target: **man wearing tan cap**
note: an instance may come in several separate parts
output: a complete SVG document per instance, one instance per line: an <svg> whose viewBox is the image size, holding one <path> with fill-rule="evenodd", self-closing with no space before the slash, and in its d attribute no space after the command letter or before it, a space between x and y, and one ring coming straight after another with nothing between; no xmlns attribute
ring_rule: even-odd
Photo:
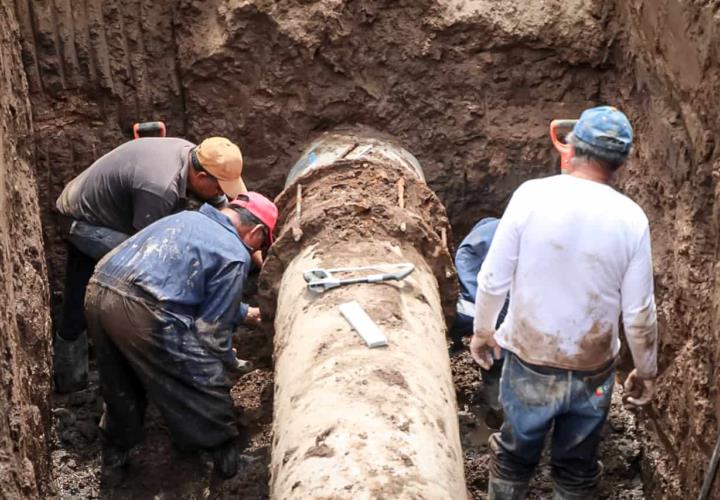
<svg viewBox="0 0 720 500"><path fill-rule="evenodd" d="M96 161L66 186L56 203L60 216L61 236L66 239L68 255L66 271L63 316L54 342L55 358L55 387L60 392L71 392L87 385L87 341L83 308L85 289L97 262L108 252L135 233L161 218L187 208L189 198L194 197L215 205L224 205L228 200L248 191L242 179L243 159L239 147L226 138L212 137L203 141L199 146L179 138L142 138L128 142L114 149Z"/></svg>

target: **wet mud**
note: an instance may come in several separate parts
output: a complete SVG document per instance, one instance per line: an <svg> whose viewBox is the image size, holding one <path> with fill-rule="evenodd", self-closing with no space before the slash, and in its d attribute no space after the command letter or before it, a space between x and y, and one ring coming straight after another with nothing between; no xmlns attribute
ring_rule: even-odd
<svg viewBox="0 0 720 500"><path fill-rule="evenodd" d="M320 132L342 124L368 124L398 138L424 167L429 186L445 207L455 236L459 239L480 216L500 215L512 192L525 179L556 173L558 160L551 149L546 127L551 119L572 117L591 104L614 103L627 112L635 126L636 147L616 186L643 206L651 221L660 335L658 397L652 416L644 414L637 417L613 410L608 441L635 457L635 441L642 443L638 458L618 467L605 487L609 495L615 484L635 484L638 463L646 498L681 498L696 495L718 434L720 335L718 265L720 111L716 105L720 58L716 2L679 0L557 2L540 0L522 8L512 0L0 0L0 287L7 297L0 306L0 349L3 351L0 407L8 425L0 425L0 452L12 450L8 478L0 477L10 492L43 497L54 488L46 445L51 436L56 489L64 497L97 494L98 445L90 424L97 418L97 395L49 399L50 311L56 313L62 297L64 250L52 207L64 184L106 152L129 138L132 122L165 119L171 134L199 141L207 135L226 135L242 146L246 161L247 185L271 195L280 193L286 173L306 143ZM157 482L147 486L149 492L181 491L197 467L172 454L160 424L149 420L147 463ZM473 493L483 490L487 455L479 445L466 444L466 476ZM248 344L264 361L265 384L270 383L270 342ZM267 484L267 472L255 461L246 483ZM247 390L257 405L266 385L257 383ZM456 374L470 372L467 364L454 359ZM461 421L474 416L461 405ZM262 457L260 441L252 451ZM625 354L623 371L631 367Z"/></svg>

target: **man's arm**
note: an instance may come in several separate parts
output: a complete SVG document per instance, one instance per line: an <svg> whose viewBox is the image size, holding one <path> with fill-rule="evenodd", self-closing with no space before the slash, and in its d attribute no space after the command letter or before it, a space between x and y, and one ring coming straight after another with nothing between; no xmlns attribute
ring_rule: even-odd
<svg viewBox="0 0 720 500"><path fill-rule="evenodd" d="M638 376L643 379L654 379L657 374L657 324L653 282L651 247L649 228L645 227L640 243L631 260L622 282L621 294L624 330L637 372Z"/></svg>
<svg viewBox="0 0 720 500"><path fill-rule="evenodd" d="M492 350L497 358L500 349L495 342L494 337L498 315L502 309L511 285L517 263L523 214L521 187L514 194L501 220L477 278L478 289L475 301L475 311L474 330L470 345L471 355L478 364L485 369L489 369L493 363Z"/></svg>
<svg viewBox="0 0 720 500"><path fill-rule="evenodd" d="M195 325L199 340L213 355L219 358L228 366L234 366L236 358L232 350L232 337L234 329L247 316L249 307L241 302L248 263L237 261L221 267L219 271L206 283L206 298L199 308Z"/></svg>
<svg viewBox="0 0 720 500"><path fill-rule="evenodd" d="M476 310L474 329L474 335L483 338L491 338L494 334L498 315L502 309L512 282L518 260L520 236L520 203L516 192L509 204L498 226L486 257L477 278L478 288L475 302Z"/></svg>

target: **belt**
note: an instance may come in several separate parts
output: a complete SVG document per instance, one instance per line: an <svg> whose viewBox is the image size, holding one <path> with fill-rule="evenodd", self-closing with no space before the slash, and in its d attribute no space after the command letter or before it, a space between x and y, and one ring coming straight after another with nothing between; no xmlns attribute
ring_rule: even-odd
<svg viewBox="0 0 720 500"><path fill-rule="evenodd" d="M558 368L542 365L537 365L529 363L523 360L515 354L511 353L518 362L531 370L542 374L549 375L567 374L569 372L581 377L592 376L607 371L615 366L617 359L613 358L604 365L599 368L591 370L574 370Z"/></svg>

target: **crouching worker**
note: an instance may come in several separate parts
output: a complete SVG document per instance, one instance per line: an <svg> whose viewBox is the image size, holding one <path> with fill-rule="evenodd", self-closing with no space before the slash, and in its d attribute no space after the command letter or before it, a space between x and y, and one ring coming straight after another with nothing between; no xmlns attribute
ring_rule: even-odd
<svg viewBox="0 0 720 500"><path fill-rule="evenodd" d="M232 347L233 330L239 323L260 324L260 311L240 302L253 251L270 245L278 210L271 201L259 194L250 192L233 201L220 211L205 203L198 212L186 211L161 219L127 240L99 262L88 286L85 303L88 331L95 344L105 409L100 425L103 445L103 480L111 484L122 478L130 449L142 440L144 413L148 397L158 407L166 422L174 442L180 449L204 449L212 453L216 474L225 479L237 473L239 451L237 444L238 431L230 392L232 374L249 370L249 363L238 359Z"/></svg>
<svg viewBox="0 0 720 500"><path fill-rule="evenodd" d="M478 221L461 243L456 252L455 261L460 287L460 295L458 299L456 318L450 333L453 343L453 350L458 350L464 347L462 341L463 337L472 336L475 317L475 299L478 287L477 277L485 259L500 221L496 218L488 217ZM488 414L489 419L485 422L495 428L502 415L499 399L499 383L502 370L502 359L495 362L489 370L480 367L483 388L480 397L480 403L491 410ZM497 321L497 328L503 322L508 306L507 298Z"/></svg>

